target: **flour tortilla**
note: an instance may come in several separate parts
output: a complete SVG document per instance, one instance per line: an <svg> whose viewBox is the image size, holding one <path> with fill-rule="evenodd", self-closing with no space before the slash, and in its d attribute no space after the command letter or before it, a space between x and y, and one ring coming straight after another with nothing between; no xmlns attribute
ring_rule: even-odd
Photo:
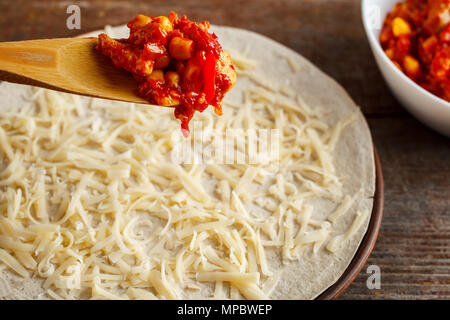
<svg viewBox="0 0 450 320"><path fill-rule="evenodd" d="M338 176L343 182L343 193L352 195L362 191L347 214L333 224L333 234L343 234L348 230L357 212L367 211L371 213L375 188L375 171L373 147L369 129L362 113L342 87L307 60L292 50L268 38L249 31L228 27L212 26L212 31L216 33L224 49L237 52L244 52L261 66L259 72L264 78L275 79L279 83L288 85L300 93L302 98L307 105L321 108L329 111L323 120L331 125L344 118L353 112L357 111L357 120L344 130L333 154L333 158ZM337 281L351 262L366 232L370 219L369 214L355 235L345 242L345 247L332 254L326 250L320 250L315 254L306 251L300 260L284 266L276 251L267 251L270 269L276 272L282 270L281 278L270 299L313 299ZM44 297L39 281L22 279L7 271L3 271L11 290L16 292L17 297L33 299ZM5 105L10 110L23 101L24 87L19 85L3 84L0 87L0 112ZM314 215L323 217L340 203L327 200L321 200L314 203ZM240 79L226 98L238 102L243 91L248 87L249 83ZM106 28L111 37L123 38L128 36L128 28L124 26ZM296 63L300 68L300 72L294 72L286 59L287 57ZM82 36L97 36L101 31L96 31Z"/></svg>

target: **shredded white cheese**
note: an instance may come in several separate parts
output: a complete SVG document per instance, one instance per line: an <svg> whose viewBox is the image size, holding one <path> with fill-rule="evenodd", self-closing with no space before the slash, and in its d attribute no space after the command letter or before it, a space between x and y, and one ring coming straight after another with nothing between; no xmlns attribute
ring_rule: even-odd
<svg viewBox="0 0 450 320"><path fill-rule="evenodd" d="M305 104L292 88L278 85L257 73L258 63L234 52L233 58L240 77L247 77L255 83L244 93L242 105L229 102L222 118L206 113L197 116L204 125L221 133L227 129L241 129L238 139L244 144L237 148L241 155L251 147L245 140L246 130L271 129L278 129L276 145L279 152L276 161L258 161L254 152L247 163L221 164L217 163L179 164L171 162L171 151L179 144L192 144L174 136L180 124L172 118L171 110L92 99L86 101L76 96L40 89L35 90L31 103L13 112L0 113L0 267L5 266L22 277L37 275L43 278L46 294L52 299L75 299L81 297L96 299L169 299L186 298L202 289L209 290L211 298L231 298L266 299L275 289L282 273L272 270L266 250L280 250L284 263L301 258L301 252L308 249L317 252L330 237L330 224L312 219L314 209L307 201L318 197L343 198L342 204L328 218L332 222L348 212L353 199L350 195L342 197L342 184L335 172L332 153L341 132L351 121L350 117L330 127L320 120L321 112ZM333 252L360 227L363 215L358 215L347 233L332 239L327 248ZM6 285L0 284L1 294L6 295ZM299 71L295 63L287 59L294 71ZM273 160L267 152L262 159Z"/></svg>

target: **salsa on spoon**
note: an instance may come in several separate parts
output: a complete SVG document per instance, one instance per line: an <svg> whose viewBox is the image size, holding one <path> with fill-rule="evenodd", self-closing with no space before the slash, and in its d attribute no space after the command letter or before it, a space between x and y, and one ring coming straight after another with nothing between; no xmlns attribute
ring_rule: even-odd
<svg viewBox="0 0 450 320"><path fill-rule="evenodd" d="M151 17L139 15L127 24L130 30L130 36L126 39L115 40L103 33L99 37L97 49L110 58L115 66L131 72L138 83L138 94L150 102L158 105L175 107L175 117L181 121L181 128L186 137L189 133L189 123L196 111L202 112L211 104L217 116L222 114L222 101L225 95L234 85L236 81L236 73L229 54L222 49L214 33L209 33L209 21L198 23L188 20L186 16L179 17L172 11L168 17L163 16Z"/></svg>

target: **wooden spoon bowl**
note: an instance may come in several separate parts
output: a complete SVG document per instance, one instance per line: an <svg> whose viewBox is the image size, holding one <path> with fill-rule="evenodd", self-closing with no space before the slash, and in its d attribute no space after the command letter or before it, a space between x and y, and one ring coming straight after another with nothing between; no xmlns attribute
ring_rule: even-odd
<svg viewBox="0 0 450 320"><path fill-rule="evenodd" d="M96 50L97 38L61 38L55 39L36 40L0 43L0 80L42 87L60 91L95 97L145 104L150 103L137 95L137 83L130 73L114 67L109 59Z"/></svg>

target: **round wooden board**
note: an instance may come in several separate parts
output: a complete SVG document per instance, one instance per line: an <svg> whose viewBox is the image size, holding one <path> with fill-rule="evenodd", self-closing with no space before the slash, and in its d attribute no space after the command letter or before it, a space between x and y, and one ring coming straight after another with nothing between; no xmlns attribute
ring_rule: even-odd
<svg viewBox="0 0 450 320"><path fill-rule="evenodd" d="M368 229L353 259L350 264L342 275L337 281L337 282L326 290L315 299L319 300L327 300L336 299L346 290L363 268L371 253L375 245L380 228L383 214L384 200L384 183L381 165L376 149L374 147L374 153L376 172L376 185L374 199L373 209Z"/></svg>

